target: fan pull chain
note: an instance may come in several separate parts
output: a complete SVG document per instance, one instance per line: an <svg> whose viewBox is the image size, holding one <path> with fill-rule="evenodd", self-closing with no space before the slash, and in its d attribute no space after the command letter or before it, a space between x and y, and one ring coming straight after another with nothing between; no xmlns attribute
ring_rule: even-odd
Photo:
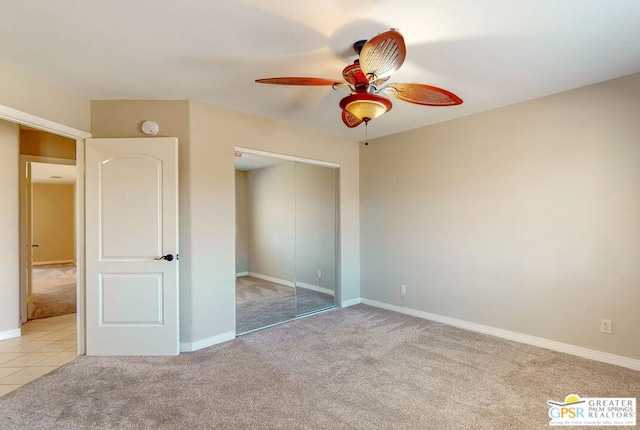
<svg viewBox="0 0 640 430"><path fill-rule="evenodd" d="M368 120L365 120L365 146L369 145L368 144Z"/></svg>

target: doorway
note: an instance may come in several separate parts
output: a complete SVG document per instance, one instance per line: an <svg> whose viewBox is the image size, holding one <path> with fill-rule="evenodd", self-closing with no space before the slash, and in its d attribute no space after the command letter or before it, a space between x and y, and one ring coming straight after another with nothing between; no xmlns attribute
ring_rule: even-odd
<svg viewBox="0 0 640 430"><path fill-rule="evenodd" d="M25 212L28 241L25 266L25 270L32 270L27 276L27 320L32 320L76 313L77 274L75 256L75 224L74 220L75 198L76 166L69 160L60 159L58 163L29 161L25 160L25 171L27 175L26 192L28 199Z"/></svg>
<svg viewBox="0 0 640 430"><path fill-rule="evenodd" d="M19 311L21 324L34 321L21 327L22 334L29 333L33 323L37 323L44 328L53 324L66 324L65 330L73 331L71 336L79 354L84 354L84 285L83 281L84 269L84 197L83 193L84 185L82 162L84 155L84 140L79 140L21 125L19 129L19 141L20 249L20 294ZM76 166L76 159L80 160L80 166Z"/></svg>
<svg viewBox="0 0 640 430"><path fill-rule="evenodd" d="M24 131L42 132L55 138L65 138L74 142L73 156L77 161L78 172L76 180L75 207L76 260L77 266L77 316L74 320L77 331L77 354L85 354L84 303L85 288L84 281L84 255L85 249L84 240L84 139L91 137L90 133L71 127L4 105L0 104L0 118L9 125L5 149L9 156L2 160L2 164L11 174L5 175L8 185L13 187L15 194L11 193L1 196L8 209L13 215L8 216L14 226L14 235L9 233L2 251L10 252L14 256L7 265L5 272L11 281L12 289L3 292L3 303L3 317L0 338L9 339L19 337L25 333L20 324L26 321L25 275L23 254L26 250L24 232L20 225L22 217L21 198L21 181L19 154L39 155L35 151L50 149L56 152L62 148L51 141L35 143L29 147L35 152L23 152L21 139ZM59 154L40 155L44 156L59 157Z"/></svg>
<svg viewBox="0 0 640 430"><path fill-rule="evenodd" d="M236 148L235 160L236 176L236 333L242 334L336 307L338 273L337 266L337 209L338 165L244 149Z"/></svg>

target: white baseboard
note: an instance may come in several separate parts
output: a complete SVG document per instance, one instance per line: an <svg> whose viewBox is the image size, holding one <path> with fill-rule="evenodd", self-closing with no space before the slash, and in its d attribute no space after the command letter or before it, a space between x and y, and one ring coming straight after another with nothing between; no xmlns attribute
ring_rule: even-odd
<svg viewBox="0 0 640 430"><path fill-rule="evenodd" d="M293 288L294 287L294 283L293 282L265 275L253 272L248 272L248 275L257 278L265 280Z"/></svg>
<svg viewBox="0 0 640 430"><path fill-rule="evenodd" d="M191 352L195 351L211 346L232 340L236 337L236 332L227 332L218 335L207 338L194 342L180 343L180 352Z"/></svg>
<svg viewBox="0 0 640 430"><path fill-rule="evenodd" d="M236 277L248 276L249 274L249 272L245 271L243 272L238 272L236 273Z"/></svg>
<svg viewBox="0 0 640 430"><path fill-rule="evenodd" d="M362 299L360 298L355 298L357 299L353 299L347 300L342 302L341 307L344 308L356 305L362 303Z"/></svg>
<svg viewBox="0 0 640 430"><path fill-rule="evenodd" d="M361 303L371 306L389 310L437 322L456 327L493 336L573 355L640 371L640 360L635 359L563 343L542 338L484 325L439 315L404 307L362 298Z"/></svg>
<svg viewBox="0 0 640 430"><path fill-rule="evenodd" d="M0 332L0 340L4 340L9 339L16 338L21 336L21 329L16 329L8 330Z"/></svg>
<svg viewBox="0 0 640 430"><path fill-rule="evenodd" d="M73 258L68 260L60 260L46 261L32 262L32 265L35 266L45 265L62 264L74 263L74 262Z"/></svg>
<svg viewBox="0 0 640 430"><path fill-rule="evenodd" d="M294 282L273 277L254 272L248 272L247 275L253 277L293 288L295 286L323 293L334 296L335 292L329 289L301 282ZM241 276L246 276L245 274Z"/></svg>
<svg viewBox="0 0 640 430"><path fill-rule="evenodd" d="M336 295L335 294L334 290L329 289L302 282L296 282L296 286L302 288L322 293L332 296Z"/></svg>

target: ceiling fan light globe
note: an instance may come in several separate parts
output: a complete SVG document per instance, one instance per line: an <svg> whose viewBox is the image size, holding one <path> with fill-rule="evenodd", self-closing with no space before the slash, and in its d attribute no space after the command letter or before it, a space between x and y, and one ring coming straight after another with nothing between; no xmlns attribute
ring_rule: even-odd
<svg viewBox="0 0 640 430"><path fill-rule="evenodd" d="M392 107L392 103L387 98L373 94L363 93L356 93L342 99L340 103L340 107L359 119L367 122L380 116L389 111Z"/></svg>

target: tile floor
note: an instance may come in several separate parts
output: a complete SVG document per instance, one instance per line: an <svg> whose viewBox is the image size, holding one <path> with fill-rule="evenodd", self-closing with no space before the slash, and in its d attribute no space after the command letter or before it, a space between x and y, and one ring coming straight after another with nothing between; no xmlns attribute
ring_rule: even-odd
<svg viewBox="0 0 640 430"><path fill-rule="evenodd" d="M74 359L77 355L76 326L76 313L53 317L33 320L22 325L22 337L0 341L0 397L33 380L57 368Z"/></svg>

